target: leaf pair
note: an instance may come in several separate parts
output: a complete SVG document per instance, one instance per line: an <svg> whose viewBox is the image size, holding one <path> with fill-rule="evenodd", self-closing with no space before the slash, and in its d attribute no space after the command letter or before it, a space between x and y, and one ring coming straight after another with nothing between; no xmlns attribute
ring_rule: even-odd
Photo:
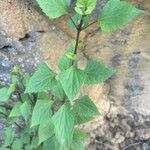
<svg viewBox="0 0 150 150"><path fill-rule="evenodd" d="M99 16L99 20L98 18L99 25L103 31L108 32L113 31L117 29L123 25L127 23L137 16L143 12L143 11L140 10L136 8L130 4L126 2L118 0L109 0L108 2L102 10ZM51 18L56 18L66 14L69 12L70 0L37 0L38 3L42 9L45 14ZM91 14L94 9L96 5L96 0L77 0L75 10L80 16L84 15L88 15Z"/></svg>
<svg viewBox="0 0 150 150"><path fill-rule="evenodd" d="M94 118L95 116L99 115L99 111L98 110L94 104L88 96L85 96L80 99L76 100L72 110L69 104L64 104L55 114L52 118L53 120L55 130L55 134L57 139L60 144L65 146L70 147L72 142L75 147L72 149L75 149L77 143L79 144L79 148L80 147L84 146L82 145L84 141L85 140L75 137L81 135L75 132L77 132L75 128L74 129L75 124L79 124L87 122Z"/></svg>
<svg viewBox="0 0 150 150"><path fill-rule="evenodd" d="M38 69L35 73L31 78L25 92L27 93L34 92L42 92L46 90L50 90L51 89L52 94L53 94L58 97L58 98L63 99L64 96L66 94L70 101L73 101L74 98L79 91L82 85L87 84L96 84L102 82L103 82L113 75L114 71L113 70L106 67L101 63L97 61L93 60L88 61L87 65L85 69L86 70L81 70L76 67L77 66L73 66L69 67L68 65L65 69L64 64L68 64L68 60L67 57L65 61L64 59L64 63L60 64L60 68L63 68L63 70L58 76L56 81L55 76L55 74L49 68L46 64L44 64L40 65Z"/></svg>
<svg viewBox="0 0 150 150"><path fill-rule="evenodd" d="M23 116L23 117L25 120L27 122L31 114L31 104L27 101L26 101L23 103L22 104L19 100L19 102L17 102L11 111L9 115L9 117L12 117L10 118L15 117Z"/></svg>
<svg viewBox="0 0 150 150"><path fill-rule="evenodd" d="M93 60L89 60L85 69L86 70L81 70L76 67L77 66L72 66L61 73L60 74L58 77L62 85L64 90L70 101L73 101L74 98L79 91L82 85L87 84L95 84L100 83L105 81L109 78L114 74L114 72L113 70L106 67L101 63L97 61Z"/></svg>

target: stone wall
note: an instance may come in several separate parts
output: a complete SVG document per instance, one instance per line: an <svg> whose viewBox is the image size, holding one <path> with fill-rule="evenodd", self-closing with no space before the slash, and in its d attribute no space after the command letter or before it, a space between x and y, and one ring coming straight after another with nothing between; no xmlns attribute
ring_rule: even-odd
<svg viewBox="0 0 150 150"><path fill-rule="evenodd" d="M88 58L94 58L102 61L109 66L114 67L117 71L113 77L104 84L83 88L80 94L82 95L89 94L103 114L91 122L82 126L81 127L91 133L91 139L88 143L87 149L90 150L94 149L105 150L117 150L121 149L128 150L133 149L131 148L148 150L148 146L150 149L150 68L150 50L149 46L150 32L150 4L149 0L145 0L142 2L135 0L128 0L132 3L145 10L145 13L127 25L112 33L104 33L100 32L96 24L82 33L82 38L85 42L85 48L79 52L80 64L83 67ZM0 0L0 80L2 85L9 83L9 71L14 65L19 64L22 68L24 73L33 72L38 63L44 61L48 63L50 67L57 71L58 69L56 65L60 56L64 53L69 41L74 34L72 34L66 25L66 21L49 21L42 13L34 0ZM104 0L98 0L98 6L100 8L107 2ZM94 20L97 13L98 7L93 17Z"/></svg>

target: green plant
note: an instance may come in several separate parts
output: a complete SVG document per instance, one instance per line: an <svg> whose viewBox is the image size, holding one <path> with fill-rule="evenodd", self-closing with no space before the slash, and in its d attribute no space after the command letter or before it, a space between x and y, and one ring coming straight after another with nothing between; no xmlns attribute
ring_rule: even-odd
<svg viewBox="0 0 150 150"><path fill-rule="evenodd" d="M95 8L97 1L95 0L77 0L76 5L71 13L68 24L76 34L75 42L72 42L64 55L60 60L58 66L61 72L56 73L49 68L46 64L39 65L36 72L31 76L33 77L20 75L20 67L15 67L11 72L11 76L12 78L10 86L0 89L0 101L2 102L0 106L0 117L5 117L8 122L8 126L5 130L5 135L4 142L0 150L8 150L12 149L17 150L28 150L32 149L41 150L84 150L84 143L88 136L83 130L79 129L77 125L88 122L98 115L100 114L94 103L92 101L89 96L84 96L80 97L76 96L82 86L97 84L105 81L111 77L114 73L113 69L107 67L97 60L88 60L87 64L84 70L81 70L78 65L78 59L77 54L78 50L82 44L80 40L80 32L94 23L90 23L90 16ZM108 2L101 12L98 19L98 23L102 31L107 31L105 32L114 31L138 15L142 13L142 12L126 2L118 0L109 0ZM55 18L66 15L70 12L70 0L37 0L39 5L47 16L51 18ZM14 105L10 105L10 100L11 102L15 94L17 96L16 101Z"/></svg>

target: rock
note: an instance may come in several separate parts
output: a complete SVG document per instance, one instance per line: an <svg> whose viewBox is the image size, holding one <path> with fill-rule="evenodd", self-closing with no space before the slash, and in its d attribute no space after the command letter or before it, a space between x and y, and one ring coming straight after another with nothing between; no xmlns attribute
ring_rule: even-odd
<svg viewBox="0 0 150 150"><path fill-rule="evenodd" d="M45 31L49 30L49 24L45 18L33 7L33 2L32 4L27 1L19 0L21 1L15 0L2 0L0 4L0 28L2 32L3 30L6 34L7 35L12 38L18 38L16 39L23 38L26 34L27 33L37 31L41 31L45 30Z"/></svg>
<svg viewBox="0 0 150 150"><path fill-rule="evenodd" d="M122 143L125 139L125 137L121 135L118 133L117 135L116 133L115 139L115 143L120 144L118 143Z"/></svg>
<svg viewBox="0 0 150 150"><path fill-rule="evenodd" d="M4 129L7 125L7 123L5 119L0 119L0 146L2 143L2 141L4 133Z"/></svg>
<svg viewBox="0 0 150 150"><path fill-rule="evenodd" d="M0 4L0 61L0 78L1 84L8 82L9 78L9 71L13 66L18 65L22 68L24 74L26 72L30 73L34 70L38 63L46 60L52 68L56 70L56 65L55 61L63 54L67 45L68 36L56 27L50 23L50 21L39 12L34 2L29 1L7 0L3 0ZM54 57L49 57L53 55ZM51 64L48 62L52 62ZM53 50L53 54L52 53Z"/></svg>

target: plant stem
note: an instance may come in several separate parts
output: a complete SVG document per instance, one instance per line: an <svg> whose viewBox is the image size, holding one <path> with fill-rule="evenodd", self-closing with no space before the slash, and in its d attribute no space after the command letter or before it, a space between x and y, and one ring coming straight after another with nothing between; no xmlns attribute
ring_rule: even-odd
<svg viewBox="0 0 150 150"><path fill-rule="evenodd" d="M3 107L7 109L12 109L12 106L5 104L0 104L0 107Z"/></svg>
<svg viewBox="0 0 150 150"><path fill-rule="evenodd" d="M80 36L80 34L82 30L82 28L84 16L82 16L80 22L79 27L78 25L77 29L76 42L74 52L74 54L77 54L78 47ZM72 62L72 66L74 63L74 59Z"/></svg>
<svg viewBox="0 0 150 150"><path fill-rule="evenodd" d="M87 29L87 28L96 23L97 23L97 19L96 21L91 22L89 25L82 29L83 30Z"/></svg>
<svg viewBox="0 0 150 150"><path fill-rule="evenodd" d="M17 122L14 122L14 123L18 128L23 129L22 125L21 127Z"/></svg>
<svg viewBox="0 0 150 150"><path fill-rule="evenodd" d="M5 117L7 118L7 115L5 113L1 112L0 113L1 114Z"/></svg>
<svg viewBox="0 0 150 150"><path fill-rule="evenodd" d="M71 16L70 19L74 25L77 30L78 28L76 24L72 18Z"/></svg>
<svg viewBox="0 0 150 150"><path fill-rule="evenodd" d="M15 125L21 129L24 128L17 123L17 122L14 122ZM6 118L8 117L5 113L1 112L0 113L1 114Z"/></svg>

